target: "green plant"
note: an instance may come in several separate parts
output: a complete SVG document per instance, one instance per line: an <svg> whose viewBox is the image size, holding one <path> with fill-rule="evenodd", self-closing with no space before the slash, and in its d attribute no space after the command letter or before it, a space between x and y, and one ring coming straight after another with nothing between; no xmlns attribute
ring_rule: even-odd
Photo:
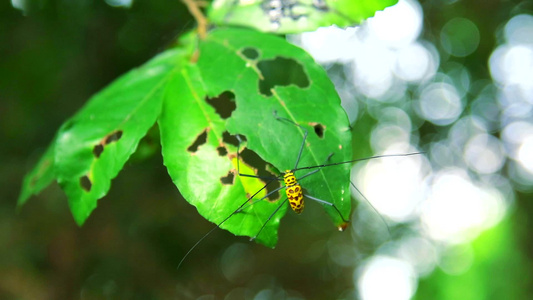
<svg viewBox="0 0 533 300"><path fill-rule="evenodd" d="M237 5L231 1L216 1L209 6L206 20L195 1L185 0L187 6L198 22L198 31L182 34L176 46L163 52L140 67L122 76L91 98L82 109L62 125L49 147L34 169L25 177L18 205L23 205L31 195L38 193L56 179L67 195L72 213L77 223L81 226L96 207L98 199L106 195L113 179L136 150L139 142L156 123L159 128L164 162L172 179L186 200L195 205L202 216L215 223L219 223L239 206L243 199L256 193L264 184L260 179L234 176L237 162L237 146L230 142L231 136L238 134L246 137L246 147L280 170L292 169L303 133L300 129L277 121L273 116L273 111L301 125L319 129L316 134L310 134L300 166L320 165L333 152L335 161L352 160L350 126L335 89L324 70L304 51L277 36L255 30L232 27L237 25L278 33L300 32L331 25L350 26L396 2L392 0L342 1L259 1ZM317 174L306 179L305 185L311 195L334 202L345 216L350 210L349 192L349 167L322 168ZM237 214L221 227L237 235L253 236L278 204L264 201L253 206L246 214ZM286 208L280 211L265 228L257 241L273 248L277 241L277 228ZM337 212L326 205L326 210L338 227L342 222ZM253 171L241 161L245 172ZM208 30L209 23L218 27Z"/></svg>

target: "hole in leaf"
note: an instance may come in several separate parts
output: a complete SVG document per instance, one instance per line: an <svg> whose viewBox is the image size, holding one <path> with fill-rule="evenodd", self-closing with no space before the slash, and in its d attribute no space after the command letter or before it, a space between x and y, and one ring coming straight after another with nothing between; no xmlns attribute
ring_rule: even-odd
<svg viewBox="0 0 533 300"><path fill-rule="evenodd" d="M268 168L269 164L262 159L254 152L248 149L244 149L240 154L240 158L248 165L256 170L256 175L260 177L271 178L277 177L271 172L269 172ZM280 187L280 182L276 180L276 181L271 183L266 189L267 194L273 190ZM280 198L279 192L275 192L267 198L270 201L274 201ZM266 185L267 180L262 180Z"/></svg>
<svg viewBox="0 0 533 300"><path fill-rule="evenodd" d="M93 153L96 158L99 158L101 154L104 150L104 146L100 144L96 144L98 145L95 145L93 149Z"/></svg>
<svg viewBox="0 0 533 300"><path fill-rule="evenodd" d="M249 47L241 50L241 53L247 58L251 60L254 60L258 58L259 56L259 52L254 48Z"/></svg>
<svg viewBox="0 0 533 300"><path fill-rule="evenodd" d="M104 145L107 145L113 142L119 141L122 136L123 132L122 130L118 130L106 136L104 140Z"/></svg>
<svg viewBox="0 0 533 300"><path fill-rule="evenodd" d="M259 82L259 92L268 97L272 95L271 89L277 86L288 86L292 84L304 89L309 86L309 80L302 65L293 59L289 59L281 57L277 57L272 60L260 60L257 65L263 77Z"/></svg>
<svg viewBox="0 0 533 300"><path fill-rule="evenodd" d="M91 192L90 191L92 187L92 183L88 176L85 175L85 176L80 177L80 184L81 188L87 192Z"/></svg>
<svg viewBox="0 0 533 300"><path fill-rule="evenodd" d="M234 183L234 177L235 177L232 171L230 170L227 175L220 178L221 183L224 185L233 185Z"/></svg>
<svg viewBox="0 0 533 300"><path fill-rule="evenodd" d="M119 141L122 136L123 131L122 130L118 130L111 133L104 137L102 141L98 144L94 146L93 151L94 157L99 158L103 152L105 146L113 142Z"/></svg>
<svg viewBox="0 0 533 300"><path fill-rule="evenodd" d="M196 140L187 148L187 151L194 153L197 151L200 146L206 143L207 139L207 129L197 136Z"/></svg>
<svg viewBox="0 0 533 300"><path fill-rule="evenodd" d="M235 100L235 96L231 91L226 91L216 97L212 98L206 97L206 102L214 108L216 112L222 119L226 119L230 117L232 113L236 108Z"/></svg>
<svg viewBox="0 0 533 300"><path fill-rule="evenodd" d="M223 142L237 147L238 145L239 147L239 142L235 135L231 135L228 131L224 131L223 134ZM245 137L241 135L240 137L243 142L247 140L246 139Z"/></svg>
<svg viewBox="0 0 533 300"><path fill-rule="evenodd" d="M310 123L311 126L313 126L315 134L321 139L325 136L324 135L325 128L322 124L318 123Z"/></svg>
<svg viewBox="0 0 533 300"><path fill-rule="evenodd" d="M222 146L218 147L217 146L217 151L219 156L226 156L228 153L226 148Z"/></svg>

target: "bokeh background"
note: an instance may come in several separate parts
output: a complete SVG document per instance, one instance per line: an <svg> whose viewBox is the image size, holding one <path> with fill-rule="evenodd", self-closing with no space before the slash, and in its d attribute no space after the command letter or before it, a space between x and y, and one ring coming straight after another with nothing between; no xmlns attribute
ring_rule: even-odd
<svg viewBox="0 0 533 300"><path fill-rule="evenodd" d="M355 191L351 228L342 233L337 232L319 206L309 204L303 216L288 215L282 222L278 247L274 251L219 230L207 238L177 270L182 255L212 226L181 198L162 165L156 127L144 140L137 153L114 181L111 190L81 229L76 226L70 214L66 197L55 183L16 212L16 201L23 175L32 167L62 122L78 110L91 95L122 74L170 46L179 35L195 25L180 0L114 0L99 1L13 0L0 3L0 195L0 299L447 299L533 299L533 220L529 217L533 212L533 7L532 1L503 1L403 0L354 29L326 28L310 33L286 37L306 49L326 68L337 87L352 125L356 157L422 151L422 155L407 158L373 160L353 166L352 179L380 215Z"/></svg>

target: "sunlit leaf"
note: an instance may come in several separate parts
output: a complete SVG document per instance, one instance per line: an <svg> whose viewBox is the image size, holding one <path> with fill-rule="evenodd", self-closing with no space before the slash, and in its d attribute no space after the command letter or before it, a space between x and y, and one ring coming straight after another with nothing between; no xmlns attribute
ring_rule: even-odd
<svg viewBox="0 0 533 300"><path fill-rule="evenodd" d="M155 122L160 113L162 101L168 79L172 73L187 57L187 51L175 49L166 52L156 57L141 67L124 75L90 99L88 103L72 118L65 123L59 131L55 147L55 171L58 181L68 196L70 208L77 223L81 225L95 208L98 200L108 192L112 179L116 176L130 156L135 150L139 141Z"/></svg>
<svg viewBox="0 0 533 300"><path fill-rule="evenodd" d="M259 191L256 196L259 198L265 195L265 191L261 189L265 183L253 178L240 178L233 174L237 168L236 146L224 141L225 121L206 100L205 86L196 65L190 65L174 75L170 81L165 98L162 115L159 121L164 162L171 177L185 199L196 207L202 216L217 224L221 222L245 202L248 197ZM262 201L251 208L236 214L221 226L237 235L253 236L258 232L270 213L278 204ZM281 211L268 224L257 241L269 246L276 245L279 220L285 212ZM251 173L251 169L241 162L241 171Z"/></svg>
<svg viewBox="0 0 533 300"><path fill-rule="evenodd" d="M276 120L274 112L303 126L310 132L298 167L318 165L326 162L330 154L334 154L332 161L343 161L351 159L350 132L347 118L333 85L322 68L304 51L277 37L248 30L230 29L213 30L200 46L200 56L198 61L199 77L189 82L203 81L202 92L196 92L198 101L206 96L215 97L229 91L235 96L236 108L227 120L227 130L233 134L241 134L247 137L249 148L280 170L291 169L295 167L299 149L302 142L304 130L288 122ZM302 184L312 196L334 203L347 219L350 213L349 176L349 166L345 165L322 169L317 173L302 180ZM246 194L241 194L238 201L232 198L219 200L211 199L205 201L221 201L235 209L246 198ZM333 208L326 206L326 210L337 226L344 226L344 221ZM213 140L210 152L215 153L214 149L220 141L220 133L208 134L208 141ZM216 126L205 124L193 130L197 135L207 128ZM203 110L204 117L215 124L217 119ZM209 160L204 164L204 168L214 168L215 163ZM260 226L267 220L258 217L254 226ZM298 171L297 176L303 176L307 171ZM224 174L221 169L215 178L219 178ZM254 205L253 210L263 209ZM271 207L266 216L274 211ZM237 230L228 226L229 231Z"/></svg>

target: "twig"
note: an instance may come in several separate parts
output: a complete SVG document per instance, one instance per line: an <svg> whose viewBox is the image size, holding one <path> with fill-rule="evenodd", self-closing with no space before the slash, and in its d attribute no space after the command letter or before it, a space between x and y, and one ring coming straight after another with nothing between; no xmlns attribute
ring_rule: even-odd
<svg viewBox="0 0 533 300"><path fill-rule="evenodd" d="M200 2L198 2L194 0L181 0L187 7L192 16L194 17L198 25L198 35L200 39L204 39L206 35L208 22L206 18L202 12L199 7L206 3Z"/></svg>

